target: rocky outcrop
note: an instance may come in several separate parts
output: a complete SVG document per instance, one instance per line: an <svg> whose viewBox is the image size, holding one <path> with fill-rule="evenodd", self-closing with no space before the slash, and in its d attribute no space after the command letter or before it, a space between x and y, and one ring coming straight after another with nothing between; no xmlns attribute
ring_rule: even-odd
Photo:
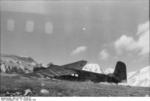
<svg viewBox="0 0 150 101"><path fill-rule="evenodd" d="M28 73L32 72L35 67L38 67L38 63L30 57L22 57L14 55L1 55L0 64L0 72L7 73Z"/></svg>
<svg viewBox="0 0 150 101"><path fill-rule="evenodd" d="M106 69L105 70L105 74L109 74L114 72L114 69L112 68L108 68Z"/></svg>
<svg viewBox="0 0 150 101"><path fill-rule="evenodd" d="M150 66L147 66L139 70L132 72L131 71L128 75L128 84L132 86L137 86L146 87L150 87Z"/></svg>
<svg viewBox="0 0 150 101"><path fill-rule="evenodd" d="M82 71L83 70L84 70L97 73L104 73L102 68L99 68L101 67L97 64L91 63L87 64L83 67Z"/></svg>

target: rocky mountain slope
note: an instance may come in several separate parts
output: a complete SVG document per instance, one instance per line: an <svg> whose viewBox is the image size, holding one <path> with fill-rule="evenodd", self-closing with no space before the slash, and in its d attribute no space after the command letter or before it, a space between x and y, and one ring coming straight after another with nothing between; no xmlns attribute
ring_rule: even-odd
<svg viewBox="0 0 150 101"><path fill-rule="evenodd" d="M9 73L28 73L33 71L33 68L38 66L38 64L35 60L30 57L22 57L14 55L4 55L4 54L0 56L0 72Z"/></svg>
<svg viewBox="0 0 150 101"><path fill-rule="evenodd" d="M114 69L112 68L108 68L105 70L104 71L105 74L113 73L114 71Z"/></svg>
<svg viewBox="0 0 150 101"><path fill-rule="evenodd" d="M134 86L135 86L150 87L150 66L147 66L139 70L129 73L128 74L128 84Z"/></svg>
<svg viewBox="0 0 150 101"><path fill-rule="evenodd" d="M103 69L97 64L91 63L86 64L83 68L83 70L89 71L97 73L104 73Z"/></svg>

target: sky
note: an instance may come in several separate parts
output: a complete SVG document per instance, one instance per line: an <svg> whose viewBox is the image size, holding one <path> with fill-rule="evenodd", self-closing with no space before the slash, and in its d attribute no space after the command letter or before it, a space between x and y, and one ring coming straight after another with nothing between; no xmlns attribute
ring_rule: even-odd
<svg viewBox="0 0 150 101"><path fill-rule="evenodd" d="M77 61L82 59L86 60L90 63L96 63L100 65L103 69L110 68L114 68L117 61L123 61L126 63L128 71L134 71L142 68L149 65L149 4L148 0L124 0L126 1L118 0L96 0L90 1L84 0L80 1L70 0L32 0L33 1L27 0L14 1L10 0L1 0L0 10L1 12L1 52L7 54L14 54L22 56L30 56L39 62L46 64L50 62L56 64L61 65Z"/></svg>

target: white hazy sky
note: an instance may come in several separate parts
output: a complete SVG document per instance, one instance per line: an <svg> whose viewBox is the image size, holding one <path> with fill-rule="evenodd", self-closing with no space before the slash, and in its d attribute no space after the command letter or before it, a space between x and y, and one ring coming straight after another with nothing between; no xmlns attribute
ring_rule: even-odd
<svg viewBox="0 0 150 101"><path fill-rule="evenodd" d="M86 59L90 62L98 63L101 67L106 68L110 67L114 68L116 61L120 60L124 61L127 65L128 71L139 69L145 66L149 65L149 4L148 0L124 0L126 1L118 0L105 0L107 1L102 0L86 1L87 0L79 1L69 0L64 2L63 0L56 0L58 1L50 0L49 1L45 0L32 1L26 0L17 1L7 0L2 0L0 5L2 14L1 18L2 22L1 27L2 27L1 34L2 40L1 44L3 53L11 54L15 54L25 56L30 56L43 63L53 62L57 64L64 64L82 59Z"/></svg>

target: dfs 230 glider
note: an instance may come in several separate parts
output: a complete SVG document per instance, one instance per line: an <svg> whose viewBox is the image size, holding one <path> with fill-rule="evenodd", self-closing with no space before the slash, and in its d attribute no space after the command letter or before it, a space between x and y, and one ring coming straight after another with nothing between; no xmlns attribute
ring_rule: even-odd
<svg viewBox="0 0 150 101"><path fill-rule="evenodd" d="M52 65L50 65L46 68L43 67L37 68L34 69L34 75L36 74L38 76L40 75L41 76L57 79L65 80L76 81L87 81L89 80L95 82L106 82L113 83L126 82L127 80L126 67L125 63L124 63L120 61L118 61L115 68L114 73L108 74L96 73L88 71L82 70L82 69L87 63L87 61L82 60L80 61L69 64L60 66L51 64Z"/></svg>

